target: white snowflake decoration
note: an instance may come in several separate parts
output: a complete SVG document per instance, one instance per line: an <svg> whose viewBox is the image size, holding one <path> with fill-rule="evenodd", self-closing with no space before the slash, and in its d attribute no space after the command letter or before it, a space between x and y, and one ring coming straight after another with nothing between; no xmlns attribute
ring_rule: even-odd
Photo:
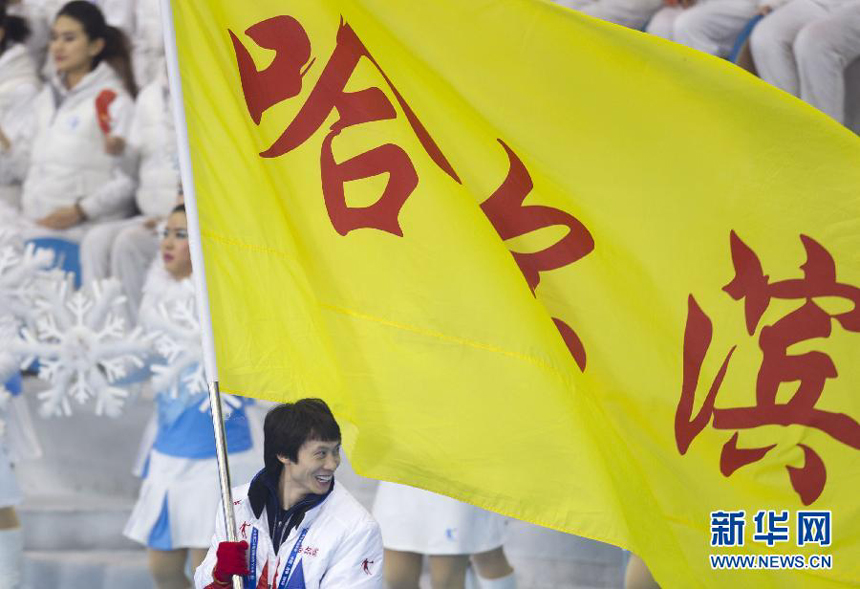
<svg viewBox="0 0 860 589"><path fill-rule="evenodd" d="M119 283L114 279L93 282L87 290L71 292L68 282L58 283L43 293L44 298L37 300L37 307L42 314L37 318L35 333L25 327L14 348L24 359L21 365L28 366L38 358L40 365L38 377L50 383L50 388L37 394L41 402L40 413L44 416L69 416L72 412L72 401L82 404L94 398L96 415L119 416L128 392L113 384L128 375L129 364L141 369L148 346L140 328L129 331L122 316L113 311L125 302Z"/></svg>
<svg viewBox="0 0 860 589"><path fill-rule="evenodd" d="M2 233L15 234L19 233L18 228L21 224L20 215L17 210L4 202L5 201L0 200L0 244L3 243Z"/></svg>
<svg viewBox="0 0 860 589"><path fill-rule="evenodd" d="M30 324L34 317L35 302L41 291L45 290L51 283L62 280L62 273L52 270L54 259L53 251L42 248L38 249L31 242L25 246L7 232L0 232L0 308L5 313L11 314Z"/></svg>
<svg viewBox="0 0 860 589"><path fill-rule="evenodd" d="M153 365L153 387L159 391L165 391L173 398L180 398L182 388L187 395L192 396L207 392L207 381L204 371L200 321L197 314L193 291L189 288L186 297L160 304L155 312L145 319L151 330L148 334L152 340L155 353L164 358L167 363ZM225 405L225 414L229 414L232 408L242 407L242 401L237 397L223 393L221 397ZM210 409L209 396L205 395L199 406L200 411L205 412Z"/></svg>
<svg viewBox="0 0 860 589"><path fill-rule="evenodd" d="M180 299L162 303L157 308L157 312L147 317L147 323L150 328L155 353L166 360L166 364L156 364L151 368L154 374L153 385L156 390L166 391L174 398L178 397L180 383L184 384L190 394L198 394L207 391L207 385L202 363L202 349L200 325L196 312L194 299L190 296ZM194 370L182 377L189 369Z"/></svg>
<svg viewBox="0 0 860 589"><path fill-rule="evenodd" d="M0 247L8 246L12 246L18 249L23 248L23 240L19 232L11 225L0 223ZM2 208L0 208L0 215L2 215Z"/></svg>

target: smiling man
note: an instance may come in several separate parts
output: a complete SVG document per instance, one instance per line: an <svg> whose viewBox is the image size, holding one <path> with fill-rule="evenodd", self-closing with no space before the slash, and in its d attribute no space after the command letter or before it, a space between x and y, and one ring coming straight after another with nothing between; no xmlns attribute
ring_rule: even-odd
<svg viewBox="0 0 860 589"><path fill-rule="evenodd" d="M277 406L267 413L264 425L264 450L265 468L256 475L250 484L234 490L234 510L239 531L240 542L227 542L223 515L216 517L216 530L207 556L195 573L195 588L202 589L230 587L234 575L243 576L245 588L272 587L287 589L383 588L382 568L383 550L379 526L372 517L342 486L335 483L334 473L340 462L341 431L327 405L321 399L304 399L295 403Z"/></svg>

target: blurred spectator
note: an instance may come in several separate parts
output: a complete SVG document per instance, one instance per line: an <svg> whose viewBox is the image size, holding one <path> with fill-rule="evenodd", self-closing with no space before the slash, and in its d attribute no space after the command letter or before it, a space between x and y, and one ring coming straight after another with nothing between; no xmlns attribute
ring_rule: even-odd
<svg viewBox="0 0 860 589"><path fill-rule="evenodd" d="M584 13L609 22L635 29L642 29L662 6L662 0L585 0L571 3L568 6L577 9Z"/></svg>
<svg viewBox="0 0 860 589"><path fill-rule="evenodd" d="M137 162L139 183L136 195L136 203L141 215L130 219L99 224L88 233L81 245L82 267L85 281L112 276L120 280L126 293L129 316L134 316L139 306L146 271L157 251L156 224L167 216L175 205L179 176L176 138L171 109L166 74L163 69L155 82L145 87L139 95L136 103L127 147Z"/></svg>
<svg viewBox="0 0 860 589"><path fill-rule="evenodd" d="M860 55L860 2L841 0L793 0L774 12L754 30L751 40L752 55L759 74L762 79L804 100L844 124L846 120L845 70L850 63Z"/></svg>
<svg viewBox="0 0 860 589"><path fill-rule="evenodd" d="M20 200L21 184L26 174L29 152L29 143L32 136L35 120L33 116L32 102L39 90L40 84L34 64L24 44L29 34L28 24L21 18L7 13L5 0L0 0L0 200L18 209Z"/></svg>
<svg viewBox="0 0 860 589"><path fill-rule="evenodd" d="M40 0L7 0L7 14L20 17L26 21L30 30L30 34L25 44L31 55L37 71L41 69L45 61L50 34L50 22L46 13L44 2Z"/></svg>
<svg viewBox="0 0 860 589"><path fill-rule="evenodd" d="M108 24L121 30L127 36L131 36L134 29L134 8L135 0L87 0L99 8ZM40 4L46 18L49 23L53 22L59 14L62 8L67 4L69 0L41 0ZM35 3L39 0L23 0Z"/></svg>
<svg viewBox="0 0 860 589"><path fill-rule="evenodd" d="M662 6L661 0L598 0L585 6L581 10L585 13L601 19L634 29L642 29Z"/></svg>
<svg viewBox="0 0 860 589"><path fill-rule="evenodd" d="M692 6L695 0L664 0L663 7L656 12L646 27L646 32L670 40L674 40L674 25L676 20L683 10Z"/></svg>
<svg viewBox="0 0 860 589"><path fill-rule="evenodd" d="M135 30L135 6L138 0L96 0L95 4L100 7L108 24L119 29L129 38L133 38Z"/></svg>
<svg viewBox="0 0 860 589"><path fill-rule="evenodd" d="M107 24L122 31L127 40L132 38L134 31L134 0L86 0L100 8ZM50 28L63 7L67 4L68 0L41 0L41 11L45 24L45 29L50 37ZM49 81L55 74L55 65L52 59L46 59L40 69L43 78ZM37 2L40 0L25 0L31 2Z"/></svg>
<svg viewBox="0 0 860 589"><path fill-rule="evenodd" d="M647 27L647 32L666 38L710 54L725 57L729 54L738 35L752 17L756 15L761 8L757 0L667 0L666 6L656 13ZM771 4L777 0L763 0Z"/></svg>
<svg viewBox="0 0 860 589"><path fill-rule="evenodd" d="M24 216L38 225L46 233L61 231L65 237L77 242L91 223L128 216L132 210L133 181L128 157L121 155L133 112L131 94L135 90L127 47L121 31L107 25L101 12L95 5L83 0L77 0L64 5L53 25L50 49L57 73L39 95L35 103L37 127L30 165L23 188L22 205Z"/></svg>
<svg viewBox="0 0 860 589"><path fill-rule="evenodd" d="M158 79L165 66L164 46L160 4L160 0L135 0L135 26L133 40L133 61L136 80L150 82Z"/></svg>

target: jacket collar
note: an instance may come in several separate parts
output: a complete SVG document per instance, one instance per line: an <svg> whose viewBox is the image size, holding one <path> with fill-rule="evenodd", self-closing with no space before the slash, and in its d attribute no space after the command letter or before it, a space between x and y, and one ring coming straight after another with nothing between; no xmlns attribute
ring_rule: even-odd
<svg viewBox="0 0 860 589"><path fill-rule="evenodd" d="M309 494L287 510L282 509L278 492L278 480L280 476L280 472L276 475L269 473L264 467L251 481L248 491L248 500L255 519L260 520L265 509L269 535L272 540L275 552L278 551L281 541L288 536L291 530L298 527L303 521L308 522L313 521L318 513L316 509L327 499L334 489L335 484L334 477L328 491L323 495Z"/></svg>
<svg viewBox="0 0 860 589"><path fill-rule="evenodd" d="M281 510L280 500L278 496L278 481L280 474L274 476L264 468L255 475L250 484L247 496L254 516L259 519L264 509L271 505ZM321 504L333 491L336 479L332 478L332 484L327 492L321 495L313 494L308 495L287 511L295 511L301 506L303 511L308 511Z"/></svg>
<svg viewBox="0 0 860 589"><path fill-rule="evenodd" d="M122 83L119 77L110 65L103 60L98 66L84 76L76 86L72 89L67 88L60 74L54 73L51 80L51 86L58 105L72 97L77 96L87 96L95 90L102 88L114 87L122 88Z"/></svg>

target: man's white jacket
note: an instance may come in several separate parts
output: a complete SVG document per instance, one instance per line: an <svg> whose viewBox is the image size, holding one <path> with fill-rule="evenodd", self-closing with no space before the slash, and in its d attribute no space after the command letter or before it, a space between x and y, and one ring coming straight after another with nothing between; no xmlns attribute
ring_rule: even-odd
<svg viewBox="0 0 860 589"><path fill-rule="evenodd" d="M250 543L256 529L257 543L255 555L249 555L251 561L256 561L256 587L278 588L292 552L304 530L307 530L287 581L286 589L383 589L383 547L379 526L372 517L342 485L336 483L334 488L324 501L306 512L300 524L289 533L276 554L269 533L268 516L264 507L256 517L248 497L249 484L234 489L234 509L239 539ZM216 519L216 530L206 557L195 573L195 589L202 589L213 582L212 573L216 563L216 553L219 543L227 540L223 516L220 511ZM264 568L267 572L266 579L262 581Z"/></svg>

